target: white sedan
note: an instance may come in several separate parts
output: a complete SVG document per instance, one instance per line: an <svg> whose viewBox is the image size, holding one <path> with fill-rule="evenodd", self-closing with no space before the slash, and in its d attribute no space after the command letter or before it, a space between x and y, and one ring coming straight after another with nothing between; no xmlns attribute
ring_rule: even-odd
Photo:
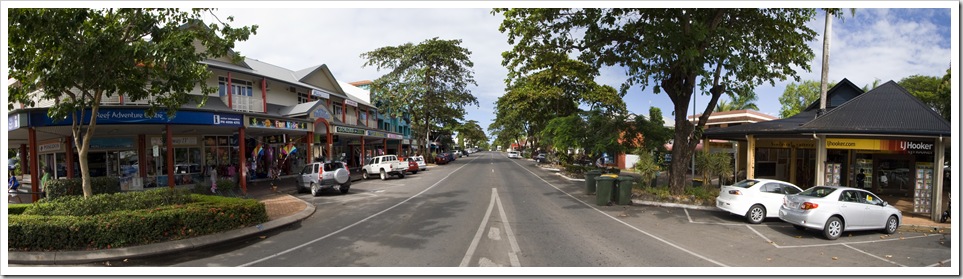
<svg viewBox="0 0 963 279"><path fill-rule="evenodd" d="M802 192L800 188L790 183L782 181L766 179L750 179L738 182L730 186L723 186L720 191L716 204L717 208L741 216L745 216L748 222L754 224L761 223L765 218L769 217L773 218L778 217L778 210L782 204L785 196L791 194L796 194Z"/></svg>
<svg viewBox="0 0 963 279"><path fill-rule="evenodd" d="M409 158L409 159L414 161L418 164L419 170L424 171L427 169L427 166L423 156L414 156Z"/></svg>
<svg viewBox="0 0 963 279"><path fill-rule="evenodd" d="M520 156L519 152L515 151L511 151L509 152L508 153L508 158L520 158Z"/></svg>
<svg viewBox="0 0 963 279"><path fill-rule="evenodd" d="M844 231L867 230L881 230L887 234L895 233L902 221L902 216L900 211L870 192L862 189L836 186L815 186L796 195L788 195L779 211L779 218L791 224L798 230L804 230L808 228L821 230L826 238L830 240L838 239Z"/></svg>

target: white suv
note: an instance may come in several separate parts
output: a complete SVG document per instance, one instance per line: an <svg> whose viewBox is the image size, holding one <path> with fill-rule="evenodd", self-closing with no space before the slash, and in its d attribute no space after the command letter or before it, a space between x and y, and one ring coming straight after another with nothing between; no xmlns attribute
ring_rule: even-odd
<svg viewBox="0 0 963 279"><path fill-rule="evenodd" d="M297 183L296 186L299 193L309 190L313 196L318 196L323 190L330 189L338 189L342 194L346 194L349 190L351 183L350 176L350 172L342 162L327 162L329 163L314 162L303 167L300 173L296 178Z"/></svg>

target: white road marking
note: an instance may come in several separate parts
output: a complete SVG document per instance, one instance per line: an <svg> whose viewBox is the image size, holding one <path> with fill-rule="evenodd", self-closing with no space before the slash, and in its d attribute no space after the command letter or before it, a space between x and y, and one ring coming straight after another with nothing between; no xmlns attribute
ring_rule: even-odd
<svg viewBox="0 0 963 279"><path fill-rule="evenodd" d="M851 246L846 244L841 244L844 246L850 248L854 250L870 256L889 263L900 266L901 267L906 267L906 265L903 265L898 263L869 253Z"/></svg>
<svg viewBox="0 0 963 279"><path fill-rule="evenodd" d="M488 237L489 239L498 241L501 240L500 233L501 232L499 228L495 227L491 227L489 230Z"/></svg>
<svg viewBox="0 0 963 279"><path fill-rule="evenodd" d="M369 197L376 197L377 195L370 193L363 193L359 195L369 196L367 197L358 197L346 199L343 199L329 200L325 202L315 203L313 204L320 205L336 203L341 203L353 201L363 199L365 199Z"/></svg>
<svg viewBox="0 0 963 279"><path fill-rule="evenodd" d="M492 188L492 197L490 203L486 212L473 239L468 248L464 257L460 264L460 267L467 267L473 255L484 230L485 226L488 222L490 216L495 204L495 199L496 193L495 188Z"/></svg>
<svg viewBox="0 0 963 279"><path fill-rule="evenodd" d="M836 246L841 245L849 247L847 244L855 244L874 243L883 242L894 241L927 237L938 236L936 235L925 235L909 237L895 238L884 239L878 240L860 241L850 242L844 242L824 244L800 245L781 246L770 240L762 234L754 229L752 226L746 225L747 229L748 228L764 239L775 247L780 249L787 248L804 248L815 247Z"/></svg>
<svg viewBox="0 0 963 279"><path fill-rule="evenodd" d="M479 267L500 267L502 266L489 259L485 257L481 257L478 262Z"/></svg>
<svg viewBox="0 0 963 279"><path fill-rule="evenodd" d="M506 214L499 197L497 194L495 194L494 197L499 209L501 219L505 227L505 231L510 243L512 250L509 254L510 259L512 267L520 267L521 265L517 256L520 252L520 249L515 238L509 222L507 218ZM496 193L497 193L495 188L493 188L493 193Z"/></svg>
<svg viewBox="0 0 963 279"><path fill-rule="evenodd" d="M727 267L728 266L720 262L711 259L707 257L686 249L682 247L636 227L616 218L585 202L567 193L551 183L545 180L530 170L515 162L515 164L532 174L550 186L565 194L574 200L582 204L611 219L637 231L659 241L684 252L704 260L720 266Z"/></svg>
<svg viewBox="0 0 963 279"><path fill-rule="evenodd" d="M308 242L280 252L271 255L261 259L240 265L242 267L250 266L291 252L325 239L361 224L369 220L393 209L411 200L432 189L438 185L443 181L467 165L465 164L451 172L441 179L427 188L416 194L392 206L352 224Z"/></svg>
<svg viewBox="0 0 963 279"><path fill-rule="evenodd" d="M937 263L927 266L928 267L934 267L941 266L945 266L945 264L950 262L953 260L951 259L946 259L948 260L941 261Z"/></svg>
<svg viewBox="0 0 963 279"><path fill-rule="evenodd" d="M769 224L755 224L755 225L735 223L710 222L697 221L693 221L686 208L683 208L687 217L689 222L695 224L717 225L732 226L739 226L743 225L750 226L762 226L769 227L776 226L787 227L790 225L786 224L779 225Z"/></svg>

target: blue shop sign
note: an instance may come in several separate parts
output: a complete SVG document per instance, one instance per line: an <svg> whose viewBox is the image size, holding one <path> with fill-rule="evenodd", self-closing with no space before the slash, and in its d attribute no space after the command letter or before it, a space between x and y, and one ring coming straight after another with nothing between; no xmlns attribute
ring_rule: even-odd
<svg viewBox="0 0 963 279"><path fill-rule="evenodd" d="M242 115L207 112L191 111L178 111L173 118L169 118L166 111L157 111L153 117L148 117L143 109L100 109L97 116L97 124L174 124L207 125L238 127L242 126ZM72 124L72 115L61 121L56 121L50 118L46 112L35 112L30 115L31 121L36 126L64 126ZM91 111L85 109L83 123L86 126L89 122Z"/></svg>

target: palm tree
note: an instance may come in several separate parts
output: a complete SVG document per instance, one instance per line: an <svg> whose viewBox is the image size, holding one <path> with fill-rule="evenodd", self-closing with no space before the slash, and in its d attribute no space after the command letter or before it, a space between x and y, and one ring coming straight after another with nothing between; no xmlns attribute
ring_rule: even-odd
<svg viewBox="0 0 963 279"><path fill-rule="evenodd" d="M745 110L750 109L755 110L759 110L758 106L754 103L757 99L755 92L751 91L745 91L741 92L737 92L737 94L729 95L732 99L731 102L721 101L718 103L715 111L718 112L740 110Z"/></svg>

